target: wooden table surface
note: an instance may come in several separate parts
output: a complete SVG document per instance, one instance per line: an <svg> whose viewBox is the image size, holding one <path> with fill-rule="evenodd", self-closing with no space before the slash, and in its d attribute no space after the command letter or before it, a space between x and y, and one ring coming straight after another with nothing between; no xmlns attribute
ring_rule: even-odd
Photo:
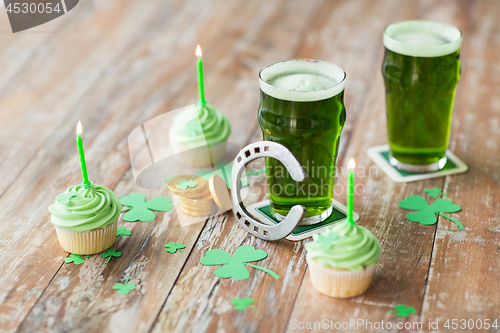
<svg viewBox="0 0 500 333"><path fill-rule="evenodd" d="M423 331L449 331L443 327L447 319L500 320L500 11L499 0L416 1L386 0L251 0L214 1L175 0L82 0L75 9L58 19L23 33L11 34L4 8L0 12L0 207L0 332L293 332L297 323L366 321L390 324L423 322ZM359 224L368 228L381 240L382 252L371 289L360 297L344 300L324 297L312 287L305 259L304 242L277 241L268 243L247 234L229 213L182 228L175 212L159 213L153 222L126 223L120 217L119 224L132 230L132 236L117 241L115 248L124 255L106 264L103 257L94 256L81 265L63 263L68 254L60 248L47 208L68 186L82 182L73 132L78 119L84 124L84 136L90 180L113 189L119 197L138 191L150 197L169 194L167 190L145 190L135 184L128 151L128 137L132 130L151 118L196 101L197 89L194 50L198 43L204 48L206 98L228 116L234 129L229 140L241 146L262 139L256 116L259 102L258 70L268 63L291 58L316 58L336 63L348 73L345 94L347 121L342 136L338 165L342 170L351 156L364 168L374 167L366 152L368 147L386 143L385 101L381 67L383 53L382 30L391 22L410 19L428 19L449 22L463 30L462 74L457 93L451 131L450 149L470 167L468 173L412 183L394 183L380 171L356 179L367 191L355 197L355 209L361 216ZM282 276L279 280L253 268L247 280L220 279L213 274L214 268L199 264L207 249L223 249L231 253L240 245L251 245L268 252L269 258L258 263ZM439 187L463 209L453 215L467 227L463 230L442 217L436 225L426 226L408 221L397 202L430 187ZM246 204L266 198L265 178L261 175L252 178ZM236 297L254 298L256 308L237 312L229 302ZM397 303L415 307L418 313L404 319L388 313ZM119 295L111 287L127 277L139 287L127 295ZM167 254L162 246L172 240L186 245L185 253ZM362 326L358 331L414 331L418 329L367 329ZM439 330L429 329L428 321L439 321ZM345 204L345 191L334 198ZM345 176L339 175L338 184L345 185ZM339 331L355 331L345 327Z"/></svg>

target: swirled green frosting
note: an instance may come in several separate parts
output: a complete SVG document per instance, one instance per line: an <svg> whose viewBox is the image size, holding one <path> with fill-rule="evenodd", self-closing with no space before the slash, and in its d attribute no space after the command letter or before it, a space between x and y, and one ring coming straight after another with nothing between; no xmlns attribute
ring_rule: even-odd
<svg viewBox="0 0 500 333"><path fill-rule="evenodd" d="M98 228L104 228L116 221L119 217L121 210L121 205L118 198L111 190L104 186L92 184L88 189L81 184L69 187L67 191L57 196L54 204L49 207L49 211L52 213L51 222L58 227L63 228L77 232L89 231Z"/></svg>
<svg viewBox="0 0 500 333"><path fill-rule="evenodd" d="M367 229L356 224L352 225L348 222L344 222L331 227L320 234L313 236L313 241L306 244L307 254L309 260L313 260L323 266L354 271L359 271L366 267L375 265L381 254L381 248L380 243L376 237Z"/></svg>
<svg viewBox="0 0 500 333"><path fill-rule="evenodd" d="M170 139L178 143L186 144L193 148L213 143L225 142L231 133L231 126L228 118L213 106L208 104L202 107L198 104L187 107L176 115L174 119L173 124L170 130Z"/></svg>

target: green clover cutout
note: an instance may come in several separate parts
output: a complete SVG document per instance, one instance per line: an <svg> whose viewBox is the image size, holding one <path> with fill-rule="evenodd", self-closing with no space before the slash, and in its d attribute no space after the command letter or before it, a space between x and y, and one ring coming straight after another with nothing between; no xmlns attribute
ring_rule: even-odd
<svg viewBox="0 0 500 333"><path fill-rule="evenodd" d="M178 250L182 253L184 252L180 249L186 248L186 246L184 244L180 243L175 244L174 242L170 242L164 245L166 248L166 252L173 253L174 253Z"/></svg>
<svg viewBox="0 0 500 333"><path fill-rule="evenodd" d="M111 259L113 257L120 257L122 254L122 252L115 251L117 250L115 249L109 249L104 252L100 254L103 258L109 257L107 258L109 259L105 262L108 263Z"/></svg>
<svg viewBox="0 0 500 333"><path fill-rule="evenodd" d="M203 132L201 124L199 120L192 120L187 123L186 124L187 132L187 136L190 137L195 137L201 134L203 134Z"/></svg>
<svg viewBox="0 0 500 333"><path fill-rule="evenodd" d="M128 284L129 278L128 276L124 284L118 283L116 283L112 288L118 290L117 294L128 294L130 291L135 290L136 287L135 284L129 283L131 284Z"/></svg>
<svg viewBox="0 0 500 333"><path fill-rule="evenodd" d="M189 187L192 188L196 187L197 183L194 179L196 177L192 177L189 181L185 179L181 179L177 182L177 186L176 187L181 190L185 190Z"/></svg>
<svg viewBox="0 0 500 333"><path fill-rule="evenodd" d="M72 200L70 199L78 195L78 193L73 191L68 191L70 192L63 193L58 195L56 199L61 203L63 204L67 204Z"/></svg>
<svg viewBox="0 0 500 333"><path fill-rule="evenodd" d="M407 307L404 305L395 305L395 310L392 310L388 312L391 313L395 313L398 315L396 316L408 318L410 315L411 314L416 314L417 312L415 308L410 306L408 307Z"/></svg>
<svg viewBox="0 0 500 333"><path fill-rule="evenodd" d="M232 278L236 280L243 280L249 277L249 272L245 265L261 270L269 274L275 279L279 279L279 275L268 269L250 264L248 262L258 261L267 257L267 253L263 250L256 250L253 246L245 245L236 249L233 256L221 249L212 249L206 252L205 256L199 262L204 265L225 265L213 271L215 275L221 278Z"/></svg>
<svg viewBox="0 0 500 333"><path fill-rule="evenodd" d="M83 257L81 256L83 255L74 254L70 254L70 256L64 259L64 262L67 263L74 263L75 265L79 265L85 262L84 258L85 259L91 257L91 255Z"/></svg>
<svg viewBox="0 0 500 333"><path fill-rule="evenodd" d="M118 229L117 227L117 232L116 236L119 237L117 236L121 237L122 240L123 238L123 236L130 236L131 234L131 230L128 230L124 227L119 227Z"/></svg>
<svg viewBox="0 0 500 333"><path fill-rule="evenodd" d="M410 213L405 216L412 222L418 222L425 225L431 225L437 223L437 218L436 214L448 219L457 224L460 229L465 228L459 221L442 213L442 212L449 213L461 211L461 206L455 204L449 199L442 199L442 198L435 200L430 206L424 198L418 195L409 195L406 199L399 202L399 206L404 209L411 210L417 210L417 212Z"/></svg>
<svg viewBox="0 0 500 333"><path fill-rule="evenodd" d="M250 304L254 303L254 300L252 298L244 297L243 299L235 298L229 303L233 305L234 305L234 309L237 310L243 311L247 309L248 308L257 308L253 305Z"/></svg>
<svg viewBox="0 0 500 333"><path fill-rule="evenodd" d="M326 236L323 234L319 234L317 239L316 242L320 244L320 248L326 250L330 249L332 247L332 243L338 239L339 238L338 234L337 234L333 232L329 232Z"/></svg>
<svg viewBox="0 0 500 333"><path fill-rule="evenodd" d="M448 194L446 193L441 192L441 189L435 187L431 189L425 188L424 191L426 193L430 196L428 197L437 198L439 197L439 195L445 196Z"/></svg>
<svg viewBox="0 0 500 333"><path fill-rule="evenodd" d="M150 210L165 212L169 211L173 209L172 200L169 198L161 196L152 199L146 202L146 198L143 194L139 193L133 193L127 196L119 198L121 205L132 207L128 212L124 214L123 219L124 221L131 222L139 221L144 222L148 222L154 220L157 216Z"/></svg>

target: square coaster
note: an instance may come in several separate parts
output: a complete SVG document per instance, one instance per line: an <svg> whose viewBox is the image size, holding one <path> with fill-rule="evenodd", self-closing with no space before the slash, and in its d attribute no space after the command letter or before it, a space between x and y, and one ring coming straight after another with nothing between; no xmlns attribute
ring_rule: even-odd
<svg viewBox="0 0 500 333"><path fill-rule="evenodd" d="M424 173L412 173L400 170L391 165L389 159L389 152L390 150L389 145L382 145L369 148L367 151L368 156L380 167L388 177L395 182L410 182L440 177L448 175L463 173L467 171L468 169L467 165L448 149L446 152L447 162L443 169L434 172Z"/></svg>
<svg viewBox="0 0 500 333"><path fill-rule="evenodd" d="M347 208L335 199L332 201L333 207L332 213L328 219L322 222L311 225L300 225L285 239L292 241L299 241L321 232L328 227L334 224L341 222L346 221L347 217ZM246 207L247 211L255 218L262 223L269 225L275 225L280 222L271 214L270 207L270 200L265 200ZM353 211L353 218L356 222L359 218L359 215Z"/></svg>

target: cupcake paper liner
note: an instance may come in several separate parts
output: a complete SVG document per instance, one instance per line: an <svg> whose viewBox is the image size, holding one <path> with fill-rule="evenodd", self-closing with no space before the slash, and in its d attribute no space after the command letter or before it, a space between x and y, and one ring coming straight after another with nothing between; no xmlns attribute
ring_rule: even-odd
<svg viewBox="0 0 500 333"><path fill-rule="evenodd" d="M345 298L354 297L363 294L370 286L372 282L375 270L375 266L366 267L361 271L354 271L323 267L319 264L306 256L306 260L309 266L311 280L314 287L320 292L328 296L338 298Z"/></svg>
<svg viewBox="0 0 500 333"><path fill-rule="evenodd" d="M55 226L59 241L62 248L66 251L73 254L88 255L100 253L110 248L115 243L118 220L104 228L106 229L97 228L87 232L77 232Z"/></svg>

